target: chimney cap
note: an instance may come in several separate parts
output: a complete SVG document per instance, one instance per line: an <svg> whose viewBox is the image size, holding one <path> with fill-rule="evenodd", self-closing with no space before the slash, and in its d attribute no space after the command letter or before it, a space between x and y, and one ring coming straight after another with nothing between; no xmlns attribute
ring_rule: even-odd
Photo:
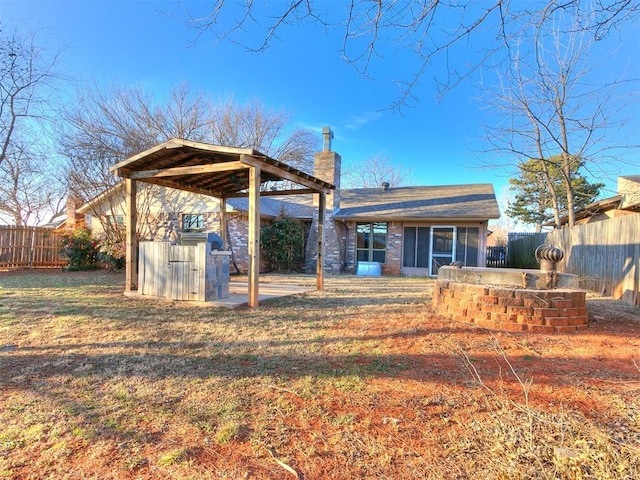
<svg viewBox="0 0 640 480"><path fill-rule="evenodd" d="M388 191L390 187L390 183L388 182L382 182L381 186L383 190L384 191Z"/></svg>
<svg viewBox="0 0 640 480"><path fill-rule="evenodd" d="M323 151L331 151L331 141L333 138L333 133L330 127L326 126L322 128L323 142Z"/></svg>

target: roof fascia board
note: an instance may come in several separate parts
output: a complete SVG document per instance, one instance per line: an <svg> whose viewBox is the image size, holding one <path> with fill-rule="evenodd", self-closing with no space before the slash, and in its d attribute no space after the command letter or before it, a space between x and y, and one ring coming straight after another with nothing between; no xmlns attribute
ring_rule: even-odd
<svg viewBox="0 0 640 480"><path fill-rule="evenodd" d="M412 222L431 223L438 222L440 225L443 222L449 223L472 222L485 222L491 219L498 219L498 216L480 217L401 217L372 216L362 217L338 215L334 215L334 219L339 220L361 222L378 222L382 221L387 222Z"/></svg>
<svg viewBox="0 0 640 480"><path fill-rule="evenodd" d="M243 155L262 155L261 153L255 150L248 148L228 147L187 140L174 138L168 142L170 145L167 146L168 149L175 148L188 147L210 152L215 153L221 153Z"/></svg>
<svg viewBox="0 0 640 480"><path fill-rule="evenodd" d="M111 196L116 194L120 190L124 189L124 181L120 181L120 182L104 191L93 198L86 202L78 208L76 210L77 213L84 214L88 213L93 206L107 199Z"/></svg>
<svg viewBox="0 0 640 480"><path fill-rule="evenodd" d="M214 153L221 153L241 155L257 155L261 153L251 149L219 146L203 143L174 138L135 155L110 167L109 170L116 175L123 176L121 170L140 159L164 149L175 149L184 147L188 147Z"/></svg>

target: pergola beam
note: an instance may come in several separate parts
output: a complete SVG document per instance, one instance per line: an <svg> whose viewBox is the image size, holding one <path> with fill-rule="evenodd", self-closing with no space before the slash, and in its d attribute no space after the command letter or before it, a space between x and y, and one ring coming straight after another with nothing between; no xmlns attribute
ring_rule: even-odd
<svg viewBox="0 0 640 480"><path fill-rule="evenodd" d="M262 191L260 195L263 197L268 196L281 196L292 195L311 194L315 194L319 192L316 189L304 188L302 189L294 189L280 190L266 191ZM225 198L239 198L248 197L248 192L240 192L238 193L229 195Z"/></svg>
<svg viewBox="0 0 640 480"><path fill-rule="evenodd" d="M235 171L249 168L249 166L239 161L230 161L232 162L227 162L212 164L187 166L183 167L177 167L162 169L156 169L137 172L132 173L128 178L137 179L143 179L189 175Z"/></svg>

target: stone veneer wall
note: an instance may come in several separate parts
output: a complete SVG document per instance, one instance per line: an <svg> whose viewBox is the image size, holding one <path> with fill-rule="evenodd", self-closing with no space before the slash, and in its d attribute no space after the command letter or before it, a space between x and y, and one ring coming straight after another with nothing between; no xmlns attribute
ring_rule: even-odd
<svg viewBox="0 0 640 480"><path fill-rule="evenodd" d="M455 321L474 323L481 327L506 331L527 331L547 333L576 331L588 326L588 315L586 307L586 292L572 289L537 290L495 286L486 286L452 282L445 280L437 280L433 295L433 306L436 312Z"/></svg>

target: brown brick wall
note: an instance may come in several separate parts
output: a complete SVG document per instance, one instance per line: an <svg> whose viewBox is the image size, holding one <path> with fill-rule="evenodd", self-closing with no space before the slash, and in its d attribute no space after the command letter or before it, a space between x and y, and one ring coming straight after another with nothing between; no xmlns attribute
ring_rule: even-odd
<svg viewBox="0 0 640 480"><path fill-rule="evenodd" d="M335 185L336 189L326 195L326 209L324 223L324 257L325 273L338 274L344 270L344 238L343 227L334 221L333 214L340 206L340 186L341 156L332 151L323 151L315 154L314 159L314 176ZM315 273L317 262L317 245L318 239L317 235L318 217L318 196L314 194L314 216L307 241L305 269L307 273Z"/></svg>
<svg viewBox="0 0 640 480"><path fill-rule="evenodd" d="M403 233L402 222L388 222L387 238L386 261L383 267L383 274L400 275L402 262L402 235Z"/></svg>
<svg viewBox="0 0 640 480"><path fill-rule="evenodd" d="M433 306L438 313L448 318L458 321L477 324L478 326L505 331L529 331L547 333L575 331L588 326L588 315L586 307L586 292L566 289L546 290L528 290L467 284L438 280L433 295Z"/></svg>

